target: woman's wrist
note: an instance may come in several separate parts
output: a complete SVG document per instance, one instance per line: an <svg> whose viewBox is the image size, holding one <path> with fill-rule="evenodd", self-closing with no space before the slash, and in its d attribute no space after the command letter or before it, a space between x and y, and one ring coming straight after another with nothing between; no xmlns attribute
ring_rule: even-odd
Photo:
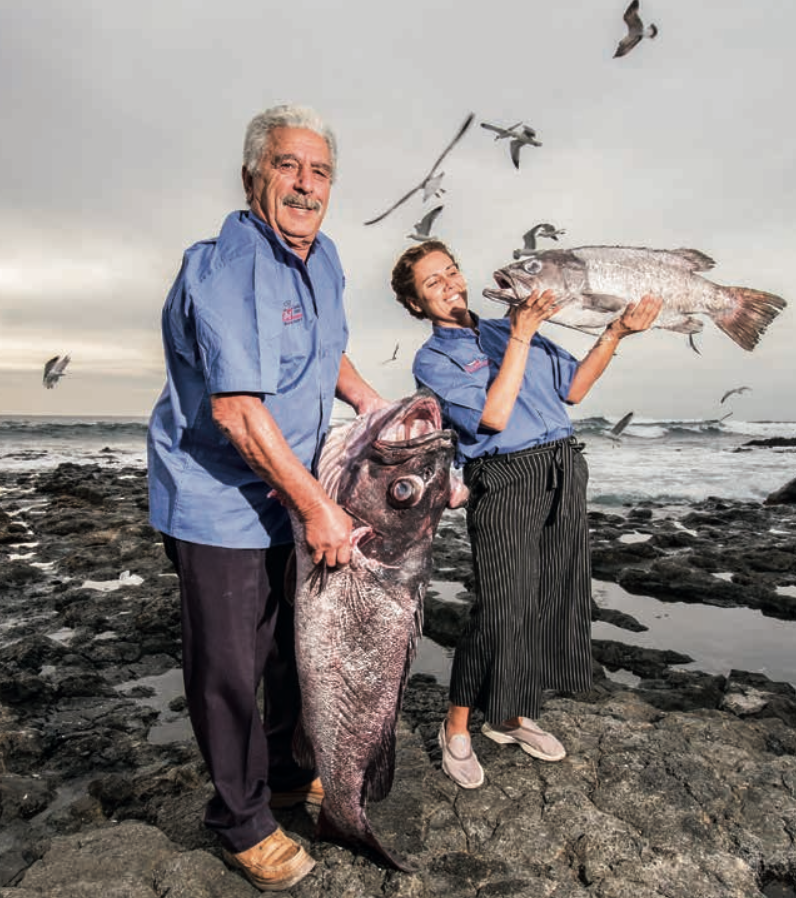
<svg viewBox="0 0 796 898"><path fill-rule="evenodd" d="M531 341L530 339L523 339L513 334L511 334L509 339L517 342L525 346L529 346Z"/></svg>

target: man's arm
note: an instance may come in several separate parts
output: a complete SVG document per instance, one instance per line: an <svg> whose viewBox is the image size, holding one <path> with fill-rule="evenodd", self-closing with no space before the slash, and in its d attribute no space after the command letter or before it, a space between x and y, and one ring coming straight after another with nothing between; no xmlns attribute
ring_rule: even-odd
<svg viewBox="0 0 796 898"><path fill-rule="evenodd" d="M344 510L330 499L319 483L296 457L270 413L256 394L216 394L211 396L212 417L216 425L235 447L249 466L279 493L282 498L296 511L304 526L306 543L315 563L324 559L330 567L350 561L350 535L353 523Z"/></svg>
<svg viewBox="0 0 796 898"><path fill-rule="evenodd" d="M336 388L336 397L354 408L357 414L365 414L383 407L389 404L388 400L383 399L360 375L348 357L346 353L343 353Z"/></svg>
<svg viewBox="0 0 796 898"><path fill-rule="evenodd" d="M639 303L629 303L620 317L608 326L576 369L567 398L568 402L577 403L581 401L604 371L612 359L619 341L628 335L646 330L651 327L662 307L662 300L646 294Z"/></svg>

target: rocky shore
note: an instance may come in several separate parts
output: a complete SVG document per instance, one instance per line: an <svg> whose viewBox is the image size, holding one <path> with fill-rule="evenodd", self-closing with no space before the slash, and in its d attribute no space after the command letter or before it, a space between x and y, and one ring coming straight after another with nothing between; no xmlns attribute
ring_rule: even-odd
<svg viewBox="0 0 796 898"><path fill-rule="evenodd" d="M782 898L796 893L796 690L741 670L722 676L677 669L691 659L676 650L642 649L617 641L594 640L595 688L587 695L549 697L541 721L564 741L569 757L550 765L482 738L474 720L474 744L488 776L482 789L459 791L441 772L436 737L447 691L429 676L411 678L400 722L395 787L386 801L369 806L369 815L382 839L413 860L418 873L397 873L334 845L312 842L315 810L284 811L283 825L304 840L318 863L313 873L286 894L309 896L588 898ZM259 894L221 861L218 847L200 822L210 783L191 736L180 685L179 614L176 579L146 518L146 483L144 471L64 464L50 473L0 474L0 898L239 898ZM653 504L591 514L594 575L636 593L671 601L752 607L780 620L796 620L796 600L785 587L796 586L796 506L709 500L676 517ZM466 613L470 562L461 514L444 517L435 552L435 579L464 584L456 603L428 593L425 634L443 647L453 645ZM594 605L594 618L631 630L642 626L632 618ZM620 669L641 678L633 689L606 675Z"/></svg>

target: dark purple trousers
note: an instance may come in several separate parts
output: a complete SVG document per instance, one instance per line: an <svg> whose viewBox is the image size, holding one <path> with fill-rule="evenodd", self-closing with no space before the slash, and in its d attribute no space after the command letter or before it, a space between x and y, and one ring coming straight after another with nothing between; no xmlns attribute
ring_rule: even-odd
<svg viewBox="0 0 796 898"><path fill-rule="evenodd" d="M218 835L225 847L236 853L247 850L278 828L269 806L271 791L283 791L308 783L316 773L298 767L292 756L292 738L300 711L300 693L295 662L293 608L285 593L284 573L293 546L279 546L263 550L226 548L196 544L163 535L166 552L179 574L182 616L183 675L188 709L195 736L216 790L206 809L205 824ZM261 715L256 693L263 682L264 708Z"/></svg>

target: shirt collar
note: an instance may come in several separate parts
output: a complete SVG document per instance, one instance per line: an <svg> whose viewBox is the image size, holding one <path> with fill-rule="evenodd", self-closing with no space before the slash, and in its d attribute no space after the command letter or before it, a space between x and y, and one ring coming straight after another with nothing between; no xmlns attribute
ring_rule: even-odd
<svg viewBox="0 0 796 898"><path fill-rule="evenodd" d="M305 262L297 255L275 231L270 225L249 209L243 211L243 217L251 223L269 242L273 246L279 246L288 254L298 262L306 265L315 251L319 241L320 231L311 245Z"/></svg>

